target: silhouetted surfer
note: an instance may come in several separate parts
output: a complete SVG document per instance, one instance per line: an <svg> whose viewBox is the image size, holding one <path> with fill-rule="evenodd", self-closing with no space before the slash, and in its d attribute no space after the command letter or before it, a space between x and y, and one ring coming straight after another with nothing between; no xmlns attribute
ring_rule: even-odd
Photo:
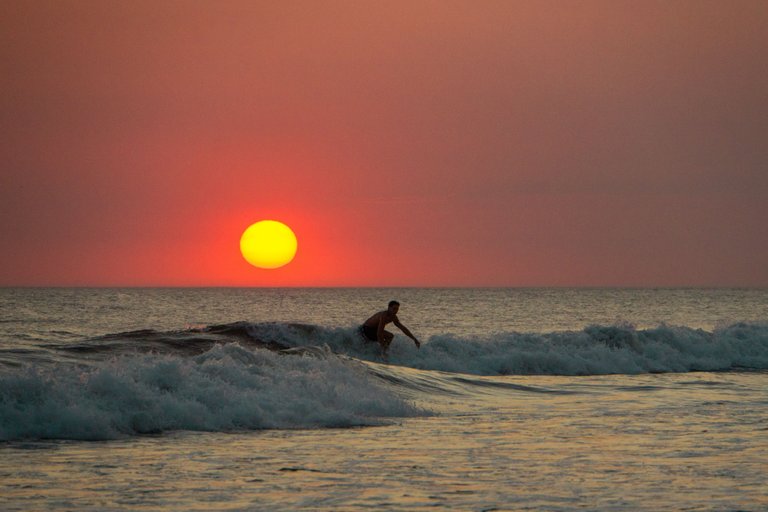
<svg viewBox="0 0 768 512"><path fill-rule="evenodd" d="M412 339L417 347L420 347L420 343L414 335L401 323L397 317L397 313L399 309L400 303L394 300L389 302L387 310L381 311L374 314L363 323L359 329L362 337L368 341L377 342L381 345L382 351L382 355L386 357L388 348L394 337L391 332L384 330L385 325L391 322L401 330L404 334Z"/></svg>

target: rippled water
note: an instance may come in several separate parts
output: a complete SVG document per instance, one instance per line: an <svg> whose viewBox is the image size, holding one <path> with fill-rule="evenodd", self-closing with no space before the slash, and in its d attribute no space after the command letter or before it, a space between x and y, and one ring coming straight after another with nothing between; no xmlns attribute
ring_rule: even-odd
<svg viewBox="0 0 768 512"><path fill-rule="evenodd" d="M387 290L365 289L323 290L0 290L0 437L0 510L397 510L768 510L766 470L768 457L768 292L759 290ZM425 344L418 352L406 338L398 335L388 364L353 336L356 324L393 297L403 302L400 318ZM704 363L724 368L717 371L689 371ZM527 357L539 370L514 365ZM655 364L670 368L653 374Z"/></svg>

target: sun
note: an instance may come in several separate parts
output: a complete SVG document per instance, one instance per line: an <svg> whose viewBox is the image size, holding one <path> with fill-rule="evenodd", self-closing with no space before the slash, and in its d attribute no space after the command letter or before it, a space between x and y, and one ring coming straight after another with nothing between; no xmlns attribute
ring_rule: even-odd
<svg viewBox="0 0 768 512"><path fill-rule="evenodd" d="M297 238L291 229L286 225L280 222L272 220L262 220L248 227L243 233L240 240L240 249L243 256L250 264L260 268L271 269L281 267L293 260L297 249Z"/></svg>

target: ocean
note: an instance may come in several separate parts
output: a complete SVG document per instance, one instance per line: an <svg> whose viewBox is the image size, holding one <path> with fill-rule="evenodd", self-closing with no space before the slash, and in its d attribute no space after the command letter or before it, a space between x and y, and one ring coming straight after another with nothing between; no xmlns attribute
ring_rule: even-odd
<svg viewBox="0 0 768 512"><path fill-rule="evenodd" d="M0 511L255 510L657 511L661 510L768 511L768 289L464 289L376 288L314 289L0 288ZM358 325L393 299L401 302L399 318L423 343L420 349L390 324L395 336L387 361L357 334Z"/></svg>

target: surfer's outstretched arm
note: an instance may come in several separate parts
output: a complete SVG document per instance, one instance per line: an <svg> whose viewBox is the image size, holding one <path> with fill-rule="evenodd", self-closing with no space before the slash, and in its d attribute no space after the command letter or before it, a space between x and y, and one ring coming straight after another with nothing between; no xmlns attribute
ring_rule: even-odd
<svg viewBox="0 0 768 512"><path fill-rule="evenodd" d="M400 323L399 319L395 318L394 320L393 318L393 323L407 336L412 339L417 347L420 347L420 343L416 337L411 333L407 327L406 327L401 323Z"/></svg>

